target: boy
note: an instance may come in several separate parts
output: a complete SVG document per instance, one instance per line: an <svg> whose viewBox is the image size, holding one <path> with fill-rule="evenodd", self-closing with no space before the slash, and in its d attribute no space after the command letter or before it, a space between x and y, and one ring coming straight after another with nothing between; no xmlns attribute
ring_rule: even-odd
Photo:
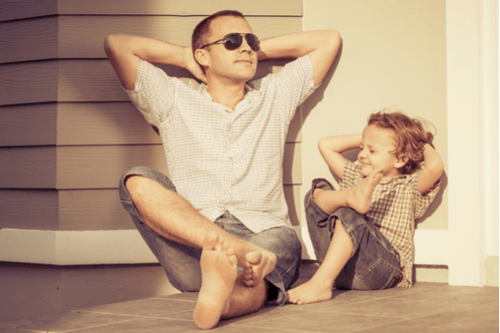
<svg viewBox="0 0 500 333"><path fill-rule="evenodd" d="M393 113L379 112L371 115L362 135L351 135L322 138L319 143L320 152L330 168L341 180L340 191L334 191L332 185L323 179L315 179L311 190L305 197L306 214L310 235L320 266L310 281L288 291L288 302L304 304L328 300L332 297L332 285L339 289L375 290L393 287L412 287L412 275L414 219L422 216L439 191L440 177L443 171L443 162L432 145L433 135L425 131L421 123L398 112ZM360 147L357 163L347 160L341 152Z"/></svg>

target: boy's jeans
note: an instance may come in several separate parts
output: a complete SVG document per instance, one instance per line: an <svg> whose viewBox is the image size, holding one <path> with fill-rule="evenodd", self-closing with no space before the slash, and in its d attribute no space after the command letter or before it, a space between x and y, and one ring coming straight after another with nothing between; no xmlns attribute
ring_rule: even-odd
<svg viewBox="0 0 500 333"><path fill-rule="evenodd" d="M375 290L390 288L400 272L399 258L392 246L373 223L365 216L349 208L341 208L331 215L327 213L313 200L313 191L317 188L328 190L333 190L333 186L324 179L314 179L312 189L305 195L305 205L308 228L317 259L321 263L324 259L330 244L336 221L340 221L351 240L353 247L351 257L338 276L335 281L335 288L342 289Z"/></svg>
<svg viewBox="0 0 500 333"><path fill-rule="evenodd" d="M199 261L201 254L201 250L166 239L157 234L145 224L137 211L125 186L125 181L129 176L138 175L150 178L161 184L169 190L176 191L175 187L168 177L161 173L148 167L137 167L129 170L122 177L119 187L122 204L131 216L135 225L165 271L171 284L180 291L198 291L201 286L201 273ZM272 228L259 233L253 233L236 218L227 212L214 222L229 233L241 239L246 240L274 253L277 257L277 263L275 269L264 278L270 283L268 304L284 304L286 300L286 291L298 278L301 255L301 244L293 228L283 227Z"/></svg>

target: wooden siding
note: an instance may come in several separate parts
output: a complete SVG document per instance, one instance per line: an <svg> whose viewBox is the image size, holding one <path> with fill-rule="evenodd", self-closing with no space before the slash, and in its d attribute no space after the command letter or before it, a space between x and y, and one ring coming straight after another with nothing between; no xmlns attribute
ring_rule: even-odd
<svg viewBox="0 0 500 333"><path fill-rule="evenodd" d="M147 16L151 15L198 16L207 16L217 11L227 9L238 10L249 16L302 16L302 2L295 0L276 0L272 1L264 0L213 1L195 0L146 0L142 1L132 0L87 0L83 1L73 0L2 0L0 15L0 21L4 21L52 15L136 15Z"/></svg>
<svg viewBox="0 0 500 333"><path fill-rule="evenodd" d="M159 0L139 1L3 0L0 5L0 132L0 228L55 230L107 230L134 229L133 224L118 200L117 185L121 174L132 166L147 165L168 174L160 138L150 127L130 102L104 53L102 45L105 37L112 33L127 33L165 40L180 45L188 45L192 29L203 17L228 6L245 13L256 34L261 38L301 31L301 1L278 0L272 3L265 1L167 1ZM300 142L301 114L300 107L290 127L285 149L284 172L285 192L293 224L299 225L301 202L297 185L301 183L301 163ZM261 77L282 67L286 61L268 61L260 64L256 77ZM194 81L187 71L170 66L159 66L170 75L178 77L185 81Z"/></svg>

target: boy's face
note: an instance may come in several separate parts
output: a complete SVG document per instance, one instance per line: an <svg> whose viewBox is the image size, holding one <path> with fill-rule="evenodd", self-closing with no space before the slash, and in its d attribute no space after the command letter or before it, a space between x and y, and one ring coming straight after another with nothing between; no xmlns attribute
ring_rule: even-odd
<svg viewBox="0 0 500 333"><path fill-rule="evenodd" d="M388 180L391 178L400 174L397 169L403 166L404 162L398 160L392 152L395 150L394 134L395 134L393 130L378 127L372 124L367 126L362 133L362 140L358 156L358 160L361 168L361 173L363 176L367 176L374 170L381 170L383 176L383 180Z"/></svg>

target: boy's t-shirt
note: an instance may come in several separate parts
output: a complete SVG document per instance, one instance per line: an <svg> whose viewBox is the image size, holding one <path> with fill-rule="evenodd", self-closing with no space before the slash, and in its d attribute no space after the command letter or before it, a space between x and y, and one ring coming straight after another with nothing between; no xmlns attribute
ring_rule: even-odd
<svg viewBox="0 0 500 333"><path fill-rule="evenodd" d="M415 220L423 215L436 196L439 191L440 185L439 179L430 190L423 195L419 192L417 182L420 169L412 174L393 177L389 181L383 182L376 186L372 195L372 200L370 208L366 216L372 220L375 225L393 246L400 258L400 264L403 271L403 280L396 285L399 287L412 287L413 246L413 238L415 226ZM352 188L358 184L364 176L361 175L359 163L346 160L340 185L340 189Z"/></svg>

